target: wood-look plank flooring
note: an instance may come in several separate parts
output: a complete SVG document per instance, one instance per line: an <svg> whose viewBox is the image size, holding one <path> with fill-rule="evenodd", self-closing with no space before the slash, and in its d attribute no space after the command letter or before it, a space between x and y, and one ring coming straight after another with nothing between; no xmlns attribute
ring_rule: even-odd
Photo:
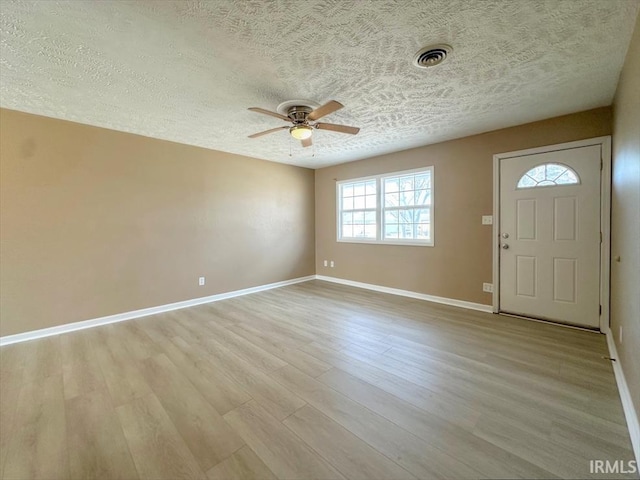
<svg viewBox="0 0 640 480"><path fill-rule="evenodd" d="M589 474L590 460L629 461L634 457L603 335L529 321L476 312L317 281L313 281L210 304L0 348L0 470L2 479L325 479L634 478L630 475Z"/></svg>

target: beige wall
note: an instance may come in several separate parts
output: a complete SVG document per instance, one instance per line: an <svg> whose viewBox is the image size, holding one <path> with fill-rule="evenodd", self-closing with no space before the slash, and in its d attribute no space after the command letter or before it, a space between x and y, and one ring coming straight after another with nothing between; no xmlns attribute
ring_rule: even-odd
<svg viewBox="0 0 640 480"><path fill-rule="evenodd" d="M482 282L492 282L492 251L491 247L492 227L481 225L481 217L492 213L493 154L607 135L611 133L611 109L606 107L529 124L326 168L316 171L316 273L346 279L483 304L491 304L491 295L482 292ZM336 192L335 181L415 168L434 165L435 219L434 223L435 247L352 244L336 242ZM324 267L322 261L334 260L336 268Z"/></svg>
<svg viewBox="0 0 640 480"><path fill-rule="evenodd" d="M620 362L633 398L636 411L640 418L640 16L639 16L616 92L613 111L612 233L611 302L611 329L615 340ZM623 339L620 343L620 328L623 328Z"/></svg>
<svg viewBox="0 0 640 480"><path fill-rule="evenodd" d="M314 274L314 171L305 169L2 109L0 113L1 220L0 229L0 335L13 334ZM206 276L206 286L198 287L198 276Z"/></svg>

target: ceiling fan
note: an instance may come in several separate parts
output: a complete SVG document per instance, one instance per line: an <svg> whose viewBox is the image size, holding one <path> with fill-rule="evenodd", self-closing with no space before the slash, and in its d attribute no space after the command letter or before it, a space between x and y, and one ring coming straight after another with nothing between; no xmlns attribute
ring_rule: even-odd
<svg viewBox="0 0 640 480"><path fill-rule="evenodd" d="M321 118L344 107L337 101L331 100L325 104L316 108L302 103L310 103L312 102L296 101L285 102L278 107L278 113L256 107L249 108L248 110L272 116L293 124L290 126L284 126L249 135L249 138L256 138L268 134L287 129L292 137L301 141L303 147L308 147L312 145L312 135L314 129L327 130L354 135L358 133L360 129L356 127L326 123L320 123L316 121Z"/></svg>

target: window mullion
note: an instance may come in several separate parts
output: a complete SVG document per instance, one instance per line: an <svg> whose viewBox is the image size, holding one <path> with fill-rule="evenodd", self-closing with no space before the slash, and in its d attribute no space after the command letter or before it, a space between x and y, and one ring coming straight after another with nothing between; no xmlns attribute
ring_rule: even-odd
<svg viewBox="0 0 640 480"><path fill-rule="evenodd" d="M378 192L377 201L377 241L383 241L384 237L383 228L383 211L384 206L383 199L384 192L383 191L383 185L382 176L377 179L377 188Z"/></svg>

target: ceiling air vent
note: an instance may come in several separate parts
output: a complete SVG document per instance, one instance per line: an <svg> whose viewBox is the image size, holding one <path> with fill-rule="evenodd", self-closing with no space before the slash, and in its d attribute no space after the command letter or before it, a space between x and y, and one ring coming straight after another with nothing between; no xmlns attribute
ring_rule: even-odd
<svg viewBox="0 0 640 480"><path fill-rule="evenodd" d="M453 50L451 46L444 44L439 44L426 47L417 52L412 63L419 68L428 68L442 63Z"/></svg>

